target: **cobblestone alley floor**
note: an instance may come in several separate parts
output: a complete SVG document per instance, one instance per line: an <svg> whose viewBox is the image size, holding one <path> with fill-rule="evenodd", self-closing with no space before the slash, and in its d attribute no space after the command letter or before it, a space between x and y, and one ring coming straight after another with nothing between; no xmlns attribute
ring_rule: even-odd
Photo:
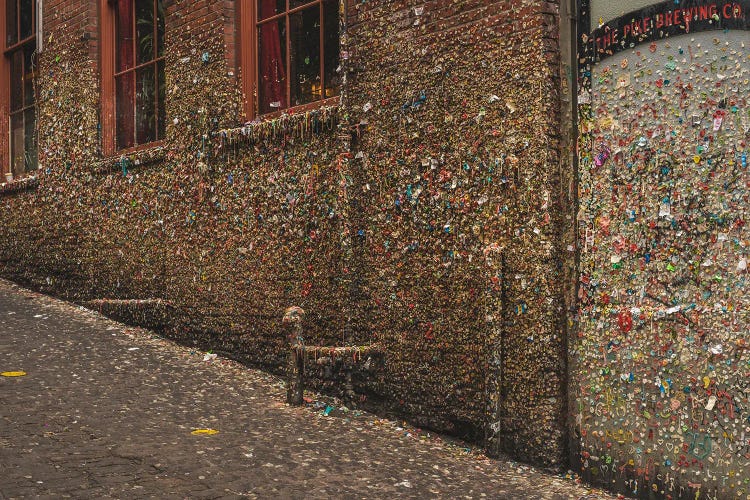
<svg viewBox="0 0 750 500"><path fill-rule="evenodd" d="M280 379L226 360L204 361L204 353L181 347L145 331L124 326L85 309L0 281L0 373L0 447L0 499L21 498L418 498L577 499L615 498L576 484L572 479L547 474L513 462L492 460L435 436L366 413L352 412L327 417L319 407L291 408L284 403L284 386ZM219 433L193 433L197 429L214 429ZM6 376L21 370L25 376Z"/></svg>

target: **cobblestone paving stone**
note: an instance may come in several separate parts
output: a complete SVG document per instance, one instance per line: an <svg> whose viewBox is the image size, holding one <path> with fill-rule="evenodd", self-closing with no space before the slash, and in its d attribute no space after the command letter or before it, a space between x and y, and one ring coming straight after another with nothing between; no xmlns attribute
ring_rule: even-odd
<svg viewBox="0 0 750 500"><path fill-rule="evenodd" d="M563 476L546 474L515 462L492 460L437 436L366 413L336 411L337 416L324 416L320 402L299 409L285 405L283 381L271 375L220 358L204 362L204 354L160 338L149 331L124 326L83 308L41 295L0 280L0 371L26 371L27 375L13 378L0 376L0 498L388 498L471 498L606 499L615 497L583 486ZM212 435L194 435L190 432L203 427L220 431Z"/></svg>

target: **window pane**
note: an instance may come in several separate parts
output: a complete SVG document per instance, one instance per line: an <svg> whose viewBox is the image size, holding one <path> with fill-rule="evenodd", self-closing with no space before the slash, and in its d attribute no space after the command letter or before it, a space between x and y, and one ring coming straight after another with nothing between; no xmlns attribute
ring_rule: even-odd
<svg viewBox="0 0 750 500"><path fill-rule="evenodd" d="M118 72L125 70L134 66L133 39L133 0L118 0L117 4L116 21L117 32L116 49L116 67Z"/></svg>
<svg viewBox="0 0 750 500"><path fill-rule="evenodd" d="M157 0L157 56L160 57L164 56L164 43L165 25L164 6L162 0Z"/></svg>
<svg viewBox="0 0 750 500"><path fill-rule="evenodd" d="M24 173L24 136L23 113L17 113L10 116L10 148L11 170L14 176L19 176Z"/></svg>
<svg viewBox="0 0 750 500"><path fill-rule="evenodd" d="M6 0L6 46L10 46L18 42L17 23L17 6L16 4L17 0Z"/></svg>
<svg viewBox="0 0 750 500"><path fill-rule="evenodd" d="M11 111L20 110L23 106L23 52L20 50L15 50L10 56L10 107Z"/></svg>
<svg viewBox="0 0 750 500"><path fill-rule="evenodd" d="M33 87L34 71L34 66L35 60L34 56L35 52L35 44L31 43L25 45L23 49L24 59L24 74L23 78L24 96L24 106L29 106L34 104L34 91Z"/></svg>
<svg viewBox="0 0 750 500"><path fill-rule="evenodd" d="M34 0L20 0L20 38L23 39L30 37L33 33L33 20Z"/></svg>
<svg viewBox="0 0 750 500"><path fill-rule="evenodd" d="M136 33L136 44L137 64L141 64L150 61L154 59L154 4L153 0L135 0L135 13L136 19L135 23Z"/></svg>
<svg viewBox="0 0 750 500"><path fill-rule="evenodd" d="M285 18L276 20L260 25L258 29L258 76L259 113L263 114L279 110L287 107L286 102L286 41Z"/></svg>
<svg viewBox="0 0 750 500"><path fill-rule="evenodd" d="M134 90L135 86L133 80L134 76L134 72L130 72L116 78L116 127L117 131L116 136L117 148L122 149L134 146Z"/></svg>
<svg viewBox="0 0 750 500"><path fill-rule="evenodd" d="M286 0L258 0L257 8L258 10L258 19L260 20L265 19L279 13L285 12L286 8Z"/></svg>
<svg viewBox="0 0 750 500"><path fill-rule="evenodd" d="M155 78L155 65L150 65L136 71L136 138L137 144L144 144L156 140L156 119Z"/></svg>
<svg viewBox="0 0 750 500"><path fill-rule="evenodd" d="M339 94L340 80L340 74L336 71L340 63L339 54L340 54L339 35L339 22L338 1L326 0L324 4L324 70L325 98L332 97Z"/></svg>
<svg viewBox="0 0 750 500"><path fill-rule="evenodd" d="M291 105L294 106L320 100L322 96L320 70L320 9L317 5L311 8L289 15L290 33L290 63Z"/></svg>
<svg viewBox="0 0 750 500"><path fill-rule="evenodd" d="M157 135L157 139L163 139L165 136L165 97L166 93L165 70L164 61L159 61L158 66L157 81L159 90L158 97Z"/></svg>
<svg viewBox="0 0 750 500"><path fill-rule="evenodd" d="M33 107L25 110L25 117L24 144L25 152L24 171L29 172L37 169L37 155L35 122L35 110Z"/></svg>

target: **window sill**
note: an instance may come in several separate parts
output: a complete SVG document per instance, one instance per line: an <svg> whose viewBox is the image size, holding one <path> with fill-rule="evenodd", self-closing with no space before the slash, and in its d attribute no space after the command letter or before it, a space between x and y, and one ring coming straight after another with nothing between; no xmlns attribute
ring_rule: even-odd
<svg viewBox="0 0 750 500"><path fill-rule="evenodd" d="M247 123L261 123L274 120L286 116L290 117L325 108L337 107L340 103L341 96L337 96L310 103L287 108L283 110L271 112L257 116L255 119Z"/></svg>
<svg viewBox="0 0 750 500"><path fill-rule="evenodd" d="M162 140L148 145L122 151L110 156L104 158L94 164L94 172L100 174L107 174L119 171L126 175L129 170L135 167L145 166L162 161L166 156L166 149Z"/></svg>
<svg viewBox="0 0 750 500"><path fill-rule="evenodd" d="M0 196L10 195L24 191L36 189L40 183L37 175L33 175L31 176L25 177L7 182L0 183Z"/></svg>
<svg viewBox="0 0 750 500"><path fill-rule="evenodd" d="M219 141L218 150L219 154L227 154L227 148L242 144L253 144L267 140L283 139L288 136L304 138L323 133L336 131L339 120L339 106L340 98L336 97L320 102L317 106L290 108L281 112L262 116L239 127L223 129L213 134L213 137Z"/></svg>

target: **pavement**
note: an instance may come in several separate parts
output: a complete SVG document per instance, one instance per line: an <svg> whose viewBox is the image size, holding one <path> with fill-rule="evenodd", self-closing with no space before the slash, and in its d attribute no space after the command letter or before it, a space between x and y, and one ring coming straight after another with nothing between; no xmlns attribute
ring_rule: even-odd
<svg viewBox="0 0 750 500"><path fill-rule="evenodd" d="M615 497L579 484L573 475L553 475L516 462L490 459L469 445L364 412L339 407L336 401L309 392L306 407L286 406L283 380L268 374L167 341L149 331L125 326L90 310L21 288L0 279L0 413L0 499L29 498L197 498L398 498L609 499Z"/></svg>

